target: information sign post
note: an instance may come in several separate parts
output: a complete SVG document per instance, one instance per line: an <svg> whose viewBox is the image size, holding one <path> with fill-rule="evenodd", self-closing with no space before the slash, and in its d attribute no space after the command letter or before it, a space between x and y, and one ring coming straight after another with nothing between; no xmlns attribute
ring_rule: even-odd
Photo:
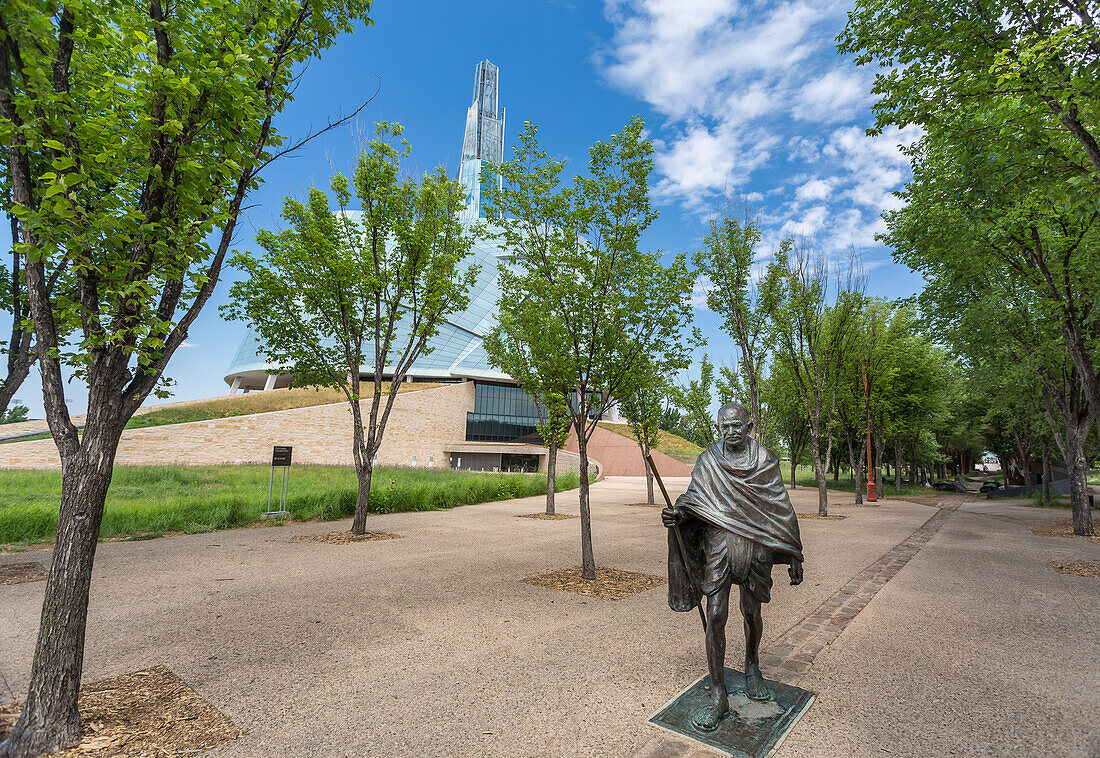
<svg viewBox="0 0 1100 758"><path fill-rule="evenodd" d="M286 509L286 502L288 491L289 471L292 461L292 446L278 446L273 446L271 477L269 485L269 498L267 510L263 517L280 517L289 515ZM272 511L274 476L276 467L282 468L281 481L281 496L279 509Z"/></svg>

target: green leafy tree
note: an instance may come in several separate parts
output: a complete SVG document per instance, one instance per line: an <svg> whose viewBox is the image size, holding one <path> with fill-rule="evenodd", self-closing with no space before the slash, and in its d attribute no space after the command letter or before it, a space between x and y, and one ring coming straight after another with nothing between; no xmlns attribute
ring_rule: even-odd
<svg viewBox="0 0 1100 758"><path fill-rule="evenodd" d="M819 494L819 515L827 515L826 471L830 468L832 448L831 418L835 404L837 386L844 356L852 344L852 324L859 310L858 284L849 273L845 278L838 276L835 288L835 301L830 305L830 266L825 256L814 253L804 244L796 248L788 241L777 251L775 259L769 266L762 287L761 305L769 320L769 337L778 361L784 363L805 406L811 437L810 442Z"/></svg>
<svg viewBox="0 0 1100 758"><path fill-rule="evenodd" d="M1100 380L1097 373L1100 320L1094 316L1100 293L1096 210L1100 199L1100 148L1097 144L1100 47L1092 4L1041 0L1025 4L996 2L979 6L938 4L924 0L858 0L841 40L841 52L856 54L858 63L882 65L875 84L877 127L919 125L925 136L911 149L914 179L903 194L906 206L887 215L895 257L921 273L928 283L924 299L941 325L981 301L992 323L1012 326L1008 338L1019 342L1022 353L1032 356L1049 404L1049 424L1062 430L1060 447L1069 469L1075 533L1094 533L1087 501L1087 440L1100 412Z"/></svg>
<svg viewBox="0 0 1100 758"><path fill-rule="evenodd" d="M35 755L73 746L81 736L77 698L81 676L89 587L102 514L119 439L127 421L147 397L164 383L165 368L214 290L246 195L258 184L260 170L288 149L272 123L290 98L298 68L365 17L369 3L346 0L322 4L310 0L205 4L71 2L62 4L15 0L5 4L0 29L0 135L11 212L18 220L18 247L29 314L33 324L47 420L62 461L62 489L56 544L45 588L42 616L23 712L0 748L6 758ZM89 389L86 422L80 435L66 408L65 368Z"/></svg>
<svg viewBox="0 0 1100 758"><path fill-rule="evenodd" d="M728 201L721 207L717 218L711 220L709 233L705 236L703 248L695 254L694 263L710 283L706 296L707 306L722 318L723 328L735 342L738 348L737 368L744 385L755 437L760 440L768 438L767 419L762 410L760 387L767 353L764 337L767 319L760 306L756 292L751 283L752 271L761 237L759 222L746 213L738 218Z"/></svg>
<svg viewBox="0 0 1100 758"><path fill-rule="evenodd" d="M673 401L684 413L680 428L684 437L700 447L707 447L715 440L716 430L715 420L711 407L714 401L715 385L715 368L705 353L700 362L700 374L698 379L691 379L684 385L670 385L670 393Z"/></svg>
<svg viewBox="0 0 1100 758"><path fill-rule="evenodd" d="M587 444L599 418L631 386L632 376L642 362L650 359L661 372L672 372L686 365L691 341L682 338L691 317L689 297L695 280L682 255L666 266L658 253L641 250L641 235L657 216L650 203L648 181L653 166L651 142L642 138L643 120L635 117L623 130L590 148L587 168L568 185L563 184L564 161L551 159L538 143L536 126L527 123L509 161L491 169L500 173L501 185L486 181L486 209L499 237L514 258L500 273L501 318L509 321L532 353L553 352L561 381L571 390L573 427L577 436L582 472L580 494L582 574L585 579L596 579L591 536Z"/></svg>
<svg viewBox="0 0 1100 758"><path fill-rule="evenodd" d="M770 427L776 437L787 449L790 460L790 487L797 487L797 468L803 462L810 443L810 430L806 408L790 366L781 360L773 359L770 371L763 384L763 397L772 414L772 423Z"/></svg>
<svg viewBox="0 0 1100 758"><path fill-rule="evenodd" d="M2 417L15 394L26 378L34 361L33 328L29 318L22 267L23 254L18 243L19 235L18 217L9 213L13 244L10 269L0 265L0 311L9 315L12 320L11 332L6 344L0 342L0 354L6 355L7 373L0 381L0 417ZM10 177L5 177L4 183L10 192ZM7 168L8 162L0 159L0 167ZM11 204L9 199L3 206L10 208Z"/></svg>
<svg viewBox="0 0 1100 758"><path fill-rule="evenodd" d="M568 439L571 427L571 413L567 395L560 391L546 390L536 402L540 413L537 431L548 448L547 467L547 493L545 514L552 516L556 513L555 499L557 464L558 453L565 445Z"/></svg>
<svg viewBox="0 0 1100 758"><path fill-rule="evenodd" d="M638 367L635 373L633 386L623 393L619 399L619 406L622 413L626 418L635 439L639 445L643 459L650 454L651 450L660 443L661 429L660 425L664 411L670 400L669 384L666 378L648 361ZM647 464L645 469L647 484L647 503L651 505L655 503L652 472Z"/></svg>
<svg viewBox="0 0 1100 758"><path fill-rule="evenodd" d="M314 187L306 204L287 198L282 215L290 227L280 232L260 231L256 239L264 254L238 253L231 262L247 276L230 287L231 304L221 309L228 318L248 321L260 337L269 360L294 376L296 384L340 389L349 403L352 422L352 449L359 484L351 533L365 533L374 463L400 387L414 362L432 349L428 346L444 317L467 306L467 292L478 270L462 266L473 240L456 216L465 203L463 189L440 169L419 179L401 176L401 161L411 154L406 142L399 148L392 143L403 131L400 125L381 124L359 159L352 183L338 173L330 183L338 208L332 211L327 194ZM360 368L366 365L371 373L365 387ZM351 210L353 192L362 210Z"/></svg>
<svg viewBox="0 0 1100 758"><path fill-rule="evenodd" d="M0 424L5 424L16 423L26 421L28 417L29 409L25 406L19 405L15 405L0 413Z"/></svg>

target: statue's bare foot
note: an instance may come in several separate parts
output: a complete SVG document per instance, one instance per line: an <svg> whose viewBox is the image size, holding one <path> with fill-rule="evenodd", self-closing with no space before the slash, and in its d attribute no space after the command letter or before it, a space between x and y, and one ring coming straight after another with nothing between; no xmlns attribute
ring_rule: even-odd
<svg viewBox="0 0 1100 758"><path fill-rule="evenodd" d="M745 677L745 693L750 699L758 701L768 701L772 699L772 694L765 684L761 672L757 666L747 666Z"/></svg>
<svg viewBox="0 0 1100 758"><path fill-rule="evenodd" d="M703 706L692 715L692 724L699 729L705 731L711 731L715 729L723 718L729 713L728 698L724 695L719 699L717 699Z"/></svg>

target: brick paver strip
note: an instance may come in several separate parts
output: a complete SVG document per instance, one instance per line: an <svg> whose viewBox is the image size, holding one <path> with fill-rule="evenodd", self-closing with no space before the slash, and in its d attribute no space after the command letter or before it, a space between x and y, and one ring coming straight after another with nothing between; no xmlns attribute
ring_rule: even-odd
<svg viewBox="0 0 1100 758"><path fill-rule="evenodd" d="M784 683L795 684L806 674L819 652L834 641L852 620L870 601L874 596L938 531L946 520L959 506L958 501L942 507L906 539L856 575L844 586L768 647L762 654L761 666L773 678Z"/></svg>
<svg viewBox="0 0 1100 758"><path fill-rule="evenodd" d="M879 590L936 534L947 519L962 503L953 501L941 501L937 512L905 539L855 576L845 585L771 644L761 655L761 666L768 678L788 684L797 684L806 674L820 651L837 639L849 623L870 601ZM635 758L686 758L698 751L698 744L662 736L652 740L635 754Z"/></svg>

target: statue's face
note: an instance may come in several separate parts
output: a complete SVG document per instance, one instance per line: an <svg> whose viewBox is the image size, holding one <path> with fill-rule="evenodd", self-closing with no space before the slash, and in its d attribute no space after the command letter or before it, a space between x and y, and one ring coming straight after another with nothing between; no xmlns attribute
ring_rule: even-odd
<svg viewBox="0 0 1100 758"><path fill-rule="evenodd" d="M744 443L752 429L752 423L749 417L745 414L734 412L726 412L719 416L717 426L719 434L725 443L732 448L738 448Z"/></svg>

